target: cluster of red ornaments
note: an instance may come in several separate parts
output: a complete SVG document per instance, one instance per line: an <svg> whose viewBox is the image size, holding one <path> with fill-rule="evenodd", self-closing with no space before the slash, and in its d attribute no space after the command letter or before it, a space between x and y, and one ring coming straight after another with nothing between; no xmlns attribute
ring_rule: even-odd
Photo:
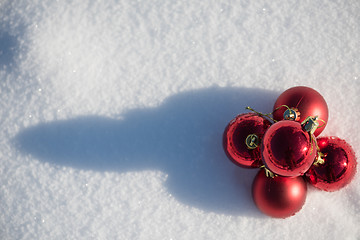
<svg viewBox="0 0 360 240"><path fill-rule="evenodd" d="M249 107L253 112L240 114L227 125L223 135L223 146L226 154L230 160L241 167L250 168L261 168L253 181L252 190L253 200L258 208L264 213L272 217L285 218L293 215L300 210L305 202L307 191L307 182L317 188L327 191L335 191L347 185L355 175L357 162L355 154L350 145L340 138L334 137L317 137L325 128L328 118L328 107L323 97L315 90L307 87L299 86L288 89L279 96L274 105L272 115L259 113Z"/></svg>

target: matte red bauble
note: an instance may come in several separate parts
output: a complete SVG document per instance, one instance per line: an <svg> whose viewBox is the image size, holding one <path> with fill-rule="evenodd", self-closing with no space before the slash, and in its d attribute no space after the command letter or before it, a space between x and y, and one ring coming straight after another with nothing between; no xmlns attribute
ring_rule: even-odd
<svg viewBox="0 0 360 240"><path fill-rule="evenodd" d="M311 166L316 156L316 147L314 139L310 137L310 134L304 130L299 122L288 120L282 120L269 127L264 136L261 147L262 160L267 168L274 173L283 176L296 176L303 175Z"/></svg>
<svg viewBox="0 0 360 240"><path fill-rule="evenodd" d="M356 167L357 165L355 153L351 147L346 141L341 139L337 137L322 137L317 139L319 150L320 155L324 163L319 163L312 166L306 174L306 179L314 186L322 190L329 191L334 191L338 190L348 184L353 178L356 172Z"/></svg>
<svg viewBox="0 0 360 240"><path fill-rule="evenodd" d="M285 177L279 176L272 178L266 176L264 169L261 169L254 179L252 186L252 193L253 199L255 203L259 210L268 215L272 217L281 218L285 218L293 215L301 209L305 202L306 198L307 190L307 186L305 180L301 177Z"/></svg>
<svg viewBox="0 0 360 240"><path fill-rule="evenodd" d="M289 89L283 92L277 99L274 105L273 119L279 121L284 119L284 112L288 109L280 106L286 105L290 108L294 108L300 115L297 120L300 122L304 121L308 116L317 117L326 122L319 121L321 127L316 130L314 134L317 137L324 129L328 120L328 109L326 101L324 99L318 92L311 88L302 86L298 86Z"/></svg>
<svg viewBox="0 0 360 240"><path fill-rule="evenodd" d="M224 150L229 159L239 166L247 168L253 168L260 167L262 164L260 151L259 146L262 138L265 132L271 124L268 120L254 113L245 113L239 115L229 123L225 129L223 136L223 144Z"/></svg>

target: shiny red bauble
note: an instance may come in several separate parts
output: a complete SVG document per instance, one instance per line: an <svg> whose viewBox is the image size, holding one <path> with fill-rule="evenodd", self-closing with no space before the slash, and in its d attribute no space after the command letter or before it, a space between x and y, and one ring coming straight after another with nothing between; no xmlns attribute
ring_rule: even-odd
<svg viewBox="0 0 360 240"><path fill-rule="evenodd" d="M261 156L259 147L261 140L265 132L271 124L270 121L254 113L245 113L239 115L229 123L225 129L223 136L223 147L225 152L229 159L239 166L247 168L254 168L262 166ZM246 143L247 138L251 135L256 136L256 142L253 143L254 146L249 148L249 147Z"/></svg>
<svg viewBox="0 0 360 240"><path fill-rule="evenodd" d="M277 99L274 106L273 118L278 121L283 120L283 115L287 108L280 106L285 105L291 108L295 108L300 114L299 122L303 121L310 116L315 117L315 116L324 121L318 121L321 127L317 129L314 133L315 136L318 136L324 129L328 120L328 109L326 101L324 99L318 92L311 88L302 86L298 86L289 89L283 92Z"/></svg>
<svg viewBox="0 0 360 240"><path fill-rule="evenodd" d="M319 148L319 152L322 153L324 162L323 164L316 164L312 166L306 174L306 179L314 186L322 190L329 191L334 191L338 190L348 184L353 178L356 172L356 165L357 167L356 157L354 152L350 145L344 140L337 137L322 137L317 139L318 146Z"/></svg>
<svg viewBox="0 0 360 240"><path fill-rule="evenodd" d="M264 136L261 147L262 161L269 170L276 174L283 176L296 176L303 175L311 166L316 156L316 147L315 142L308 132L304 131L300 123L295 121L287 120L282 120L269 127Z"/></svg>
<svg viewBox="0 0 360 240"><path fill-rule="evenodd" d="M266 176L264 169L261 169L254 179L252 186L252 193L253 199L255 203L259 210L268 215L272 217L281 218L285 218L293 215L301 209L305 202L306 198L307 190L307 186L305 180L301 177L285 177L279 176L272 178Z"/></svg>

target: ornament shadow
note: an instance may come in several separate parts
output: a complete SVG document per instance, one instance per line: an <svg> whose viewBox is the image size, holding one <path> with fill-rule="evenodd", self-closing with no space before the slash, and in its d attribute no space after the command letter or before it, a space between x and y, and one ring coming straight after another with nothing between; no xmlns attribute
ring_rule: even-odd
<svg viewBox="0 0 360 240"><path fill-rule="evenodd" d="M29 154L43 161L62 166L68 166L85 170L122 172L148 170L160 170L167 174L166 186L171 194L178 200L190 206L212 212L233 215L245 215L255 217L263 217L254 206L251 195L251 187L252 181L257 172L257 169L243 169L230 162L226 157L222 148L222 134L227 123L239 113L245 112L245 106L251 106L260 112L270 112L278 93L259 89L243 88L225 88L213 87L207 89L197 90L181 93L164 100L163 104L156 108L137 109L131 110L124 114L120 120L96 116L84 116L73 119L43 123L26 129L19 133L14 140L17 148L24 154Z"/></svg>
<svg viewBox="0 0 360 240"><path fill-rule="evenodd" d="M12 70L13 66L15 62L15 54L17 48L18 50L18 41L16 37L11 35L7 32L4 32L0 30L0 69L2 68L6 68L10 70Z"/></svg>

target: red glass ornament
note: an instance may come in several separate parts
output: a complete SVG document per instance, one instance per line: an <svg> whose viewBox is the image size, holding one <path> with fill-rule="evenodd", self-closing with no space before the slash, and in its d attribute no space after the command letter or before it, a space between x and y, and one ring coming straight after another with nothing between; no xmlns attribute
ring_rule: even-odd
<svg viewBox="0 0 360 240"><path fill-rule="evenodd" d="M273 118L278 121L283 120L283 114L288 109L280 105L286 105L290 108L295 108L300 114L299 122L304 121L307 117L311 116L313 117L317 116L325 122L319 121L320 127L315 131L314 135L318 136L324 129L328 120L328 108L327 104L325 100L318 92L311 88L303 86L298 86L289 89L283 92L277 99L274 106Z"/></svg>
<svg viewBox="0 0 360 240"><path fill-rule="evenodd" d="M225 152L229 159L239 166L247 168L256 168L262 166L260 150L258 146L265 132L271 124L270 121L254 113L245 113L239 115L230 122L225 129L223 136L223 147ZM255 138L252 144L250 141L250 147L246 142L253 133Z"/></svg>
<svg viewBox="0 0 360 240"><path fill-rule="evenodd" d="M282 120L269 127L263 138L261 150L262 160L267 168L274 173L283 176L296 176L303 175L311 166L316 156L316 147L314 139L310 137L309 133L304 131L300 123L295 121L287 120Z"/></svg>
<svg viewBox="0 0 360 240"><path fill-rule="evenodd" d="M357 164L355 154L352 148L346 141L341 139L337 137L322 137L317 139L320 154L322 154L323 164L320 163L313 165L305 175L308 182L317 188L327 191L336 191L350 183L354 176L356 172L356 168Z"/></svg>
<svg viewBox="0 0 360 240"><path fill-rule="evenodd" d="M307 186L305 180L301 177L285 177L279 176L272 178L266 176L264 169L261 169L256 176L253 182L252 187L252 193L253 199L255 203L259 210L268 215L272 217L281 218L285 218L293 215L301 209L305 202L306 198L307 190Z"/></svg>

